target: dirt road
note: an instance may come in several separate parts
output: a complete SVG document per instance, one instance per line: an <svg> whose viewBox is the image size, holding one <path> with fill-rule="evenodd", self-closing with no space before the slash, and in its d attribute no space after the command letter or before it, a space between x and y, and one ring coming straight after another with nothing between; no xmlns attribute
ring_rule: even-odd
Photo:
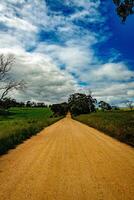
<svg viewBox="0 0 134 200"><path fill-rule="evenodd" d="M73 120L68 116L60 121L42 131L42 132L23 143L16 148L0 158L0 200L130 200L134 200L134 150L130 147L115 140L101 133L78 122Z"/></svg>

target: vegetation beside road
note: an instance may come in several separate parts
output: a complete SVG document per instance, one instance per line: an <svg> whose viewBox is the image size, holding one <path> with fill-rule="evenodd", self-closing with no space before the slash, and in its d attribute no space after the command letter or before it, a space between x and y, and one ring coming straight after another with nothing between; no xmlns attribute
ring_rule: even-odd
<svg viewBox="0 0 134 200"><path fill-rule="evenodd" d="M0 116L0 154L2 154L6 152L10 149L15 147L16 145L20 143L26 139L32 137L30 136L34 135L40 131L45 127L46 127L62 118L60 117L52 117L52 111L48 108L11 108L9 111L10 114L4 116Z"/></svg>
<svg viewBox="0 0 134 200"><path fill-rule="evenodd" d="M134 111L125 111L119 110L121 111L110 111L102 112L102 111L94 113L81 115L73 118L92 127L104 132L105 133L121 141L131 145L134 146Z"/></svg>

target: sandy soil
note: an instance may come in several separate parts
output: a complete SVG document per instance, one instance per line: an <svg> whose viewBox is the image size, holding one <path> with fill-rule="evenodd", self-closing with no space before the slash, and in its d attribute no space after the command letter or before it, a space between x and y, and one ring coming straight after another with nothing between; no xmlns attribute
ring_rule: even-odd
<svg viewBox="0 0 134 200"><path fill-rule="evenodd" d="M130 147L115 140L94 129L80 123L71 119L69 115L67 117L47 128L37 135L28 140L7 154L0 157L0 200L134 200L134 150Z"/></svg>

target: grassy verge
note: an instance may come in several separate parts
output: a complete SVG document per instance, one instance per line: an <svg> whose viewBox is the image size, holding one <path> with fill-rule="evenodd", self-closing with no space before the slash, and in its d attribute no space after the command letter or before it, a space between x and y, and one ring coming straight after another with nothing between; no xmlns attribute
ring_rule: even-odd
<svg viewBox="0 0 134 200"><path fill-rule="evenodd" d="M134 146L134 111L112 111L108 112L99 112L85 115L81 115L73 118L79 121L97 129L117 139L130 145Z"/></svg>
<svg viewBox="0 0 134 200"><path fill-rule="evenodd" d="M30 109L24 108L12 108L10 111L10 115L6 116L0 116L0 155L6 153L9 149L13 148L17 145L24 141L24 140L29 138L33 135L37 134L40 131L45 127L50 126L48 125L52 124L62 118L56 117L58 118L51 118L52 113L50 109L46 108L28 108Z"/></svg>

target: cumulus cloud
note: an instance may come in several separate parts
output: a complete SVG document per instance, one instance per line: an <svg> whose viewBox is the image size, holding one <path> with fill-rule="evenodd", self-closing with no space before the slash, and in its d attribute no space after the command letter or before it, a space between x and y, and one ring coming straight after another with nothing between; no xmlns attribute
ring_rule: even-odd
<svg viewBox="0 0 134 200"><path fill-rule="evenodd" d="M99 80L107 80L118 81L122 81L129 80L134 78L134 72L128 69L126 65L123 63L107 63L103 65L98 68L91 71L91 75L94 79L94 80L98 81Z"/></svg>
<svg viewBox="0 0 134 200"><path fill-rule="evenodd" d="M56 64L60 66L61 65L65 65L66 71L71 72L75 72L77 73L84 69L85 66L87 69L88 64L91 63L94 57L93 52L92 50L89 50L89 44L87 44L86 39L83 43L82 41L80 45L75 41L71 41L67 42L63 45L49 44L41 43L36 50L36 52L44 52L51 57ZM91 37L91 40L93 44L93 37ZM88 41L90 41L89 39Z"/></svg>
<svg viewBox="0 0 134 200"><path fill-rule="evenodd" d="M19 100L29 100L40 101L44 101L48 103L54 102L63 101L67 100L67 96L75 91L77 87L77 83L76 82L71 75L64 71L61 71L56 65L51 62L50 58L46 55L38 53L28 53L21 49L16 49L18 53L15 53L15 62L13 67L12 68L11 75L13 79L18 80L25 80L27 88L24 92L25 93L17 91L10 95L14 97L15 93L17 95ZM4 53L6 54L11 53L14 55L13 51L8 50Z"/></svg>
<svg viewBox="0 0 134 200"><path fill-rule="evenodd" d="M23 93L18 91L11 95L20 100L35 100L49 102L55 102L67 100L68 95L76 91L87 91L89 87L93 91L93 95L99 99L104 98L111 103L114 99L129 98L133 98L133 80L134 74L124 62L115 62L115 58L117 54L111 56L111 58L105 63L99 58L97 56L93 45L103 41L109 37L108 31L106 36L104 32L100 28L96 30L92 28L92 24L97 28L104 24L105 19L100 12L100 0L95 1L79 0L81 1L73 0L56 1L42 0L5 0L0 3L0 53L11 53L15 55L16 61L12 73L12 77L15 79L24 79L27 83L27 90ZM66 8L71 8L73 12L65 12ZM55 5L55 9L50 6L50 2ZM64 8L62 11L62 9L61 4ZM84 83L86 86L82 87ZM60 2L58 6L56 5Z"/></svg>
<svg viewBox="0 0 134 200"><path fill-rule="evenodd" d="M127 65L124 64L126 63L106 63L108 64L103 64L99 66L95 66L94 68L89 69L89 71L81 76L81 81L86 81L89 85L84 88L88 88L90 84L90 87L93 93L94 97L98 99L98 101L100 100L104 100L110 103L119 105L122 100L129 99L133 99L134 95L134 72L128 69Z"/></svg>

